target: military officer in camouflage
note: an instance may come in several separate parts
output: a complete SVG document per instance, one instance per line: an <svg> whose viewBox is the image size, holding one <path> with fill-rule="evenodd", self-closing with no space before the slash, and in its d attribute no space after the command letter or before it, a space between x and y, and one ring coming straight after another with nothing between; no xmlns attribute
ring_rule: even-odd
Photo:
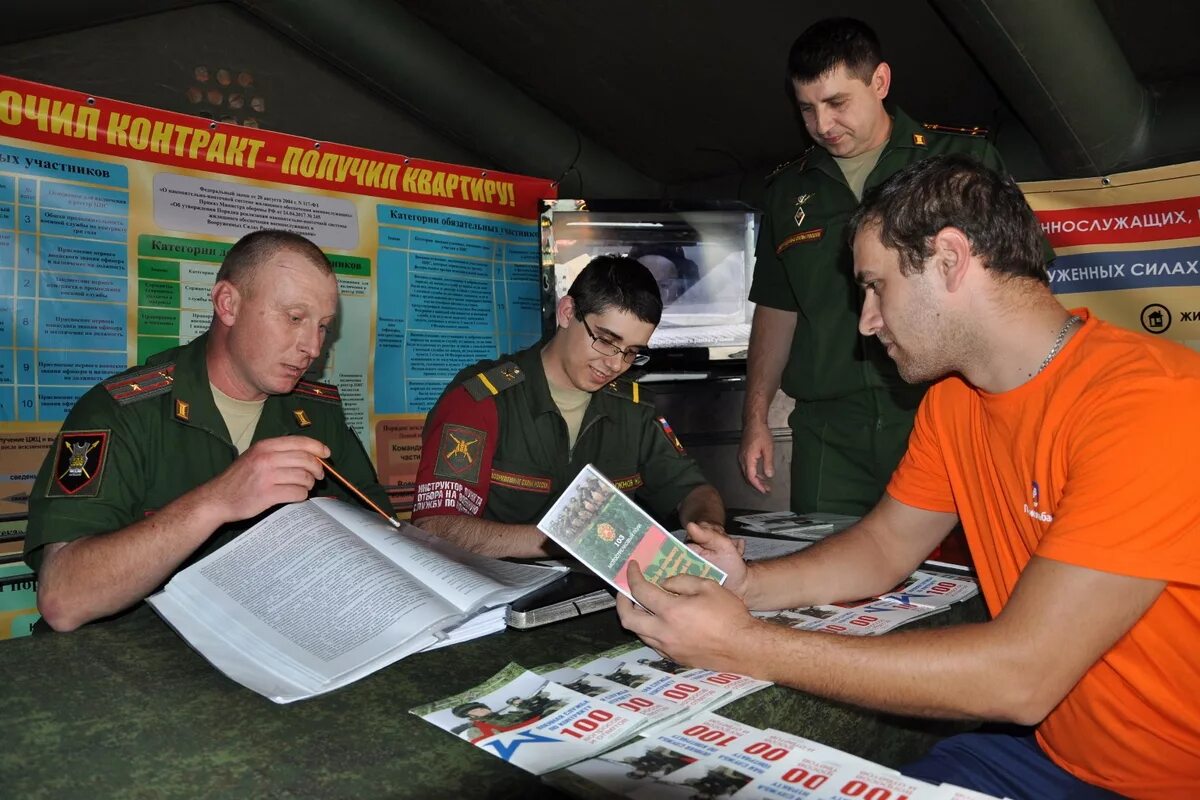
<svg viewBox="0 0 1200 800"><path fill-rule="evenodd" d="M656 281L645 267L628 257L600 256L585 266L555 310L557 329L551 340L494 362L479 363L461 372L451 383L426 420L412 521L466 548L495 557L541 557L554 551L534 525L585 465L591 463L661 520L677 511L681 522L722 531L726 512L718 494L635 383L619 379L634 363L643 363L643 352L661 316L662 303Z"/></svg>
<svg viewBox="0 0 1200 800"><path fill-rule="evenodd" d="M748 359L744 427L738 460L748 483L767 494L774 474L772 436L766 419L769 406L779 387L798 402L789 422L793 433L791 508L799 512L817 511L861 515L875 505L906 447L916 408L926 386L905 384L877 340L862 337L857 330L861 293L855 284L845 226L866 189L879 184L906 165L942 152L968 154L996 169L1001 167L999 155L978 130L955 130L919 125L898 109L890 116L884 105L892 76L873 30L858 20L840 18L817 21L794 42L789 55L789 77L804 124L816 144L800 159L777 170L768 186L750 299L756 303Z"/></svg>
<svg viewBox="0 0 1200 800"><path fill-rule="evenodd" d="M226 543L272 507L318 494L354 499L326 476L318 458L326 458L384 509L391 506L359 441L346 424L336 387L301 380L320 351L337 307L338 293L330 262L316 246L299 235L278 231L261 231L245 236L228 251L212 291L214 314L209 331L189 344L153 356L147 362L90 389L73 408L40 471L31 498L24 557L39 574L38 606L44 620L55 630L67 630L123 610L141 601L185 565Z"/></svg>

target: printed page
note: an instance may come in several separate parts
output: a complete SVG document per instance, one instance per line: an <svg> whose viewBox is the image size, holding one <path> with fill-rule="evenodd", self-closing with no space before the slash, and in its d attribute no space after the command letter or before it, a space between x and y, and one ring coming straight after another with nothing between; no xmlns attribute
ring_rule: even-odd
<svg viewBox="0 0 1200 800"><path fill-rule="evenodd" d="M424 635L430 628L455 623L462 613L394 565L310 501L284 507L231 542L174 577L164 591L203 599L204 605L188 604L211 628L220 629L233 622L255 640L318 677L322 683L332 681L384 657L408 643L421 648L431 641Z"/></svg>
<svg viewBox="0 0 1200 800"><path fill-rule="evenodd" d="M372 512L329 498L315 498L309 501L357 534L367 543L462 612L484 607L506 604L554 580L566 572L566 568L507 562L467 552L430 533L405 523L398 530Z"/></svg>
<svg viewBox="0 0 1200 800"><path fill-rule="evenodd" d="M542 774L595 755L632 738L646 721L636 713L563 687L515 664L511 664L482 685L436 702L414 708L410 712L504 760L535 774Z"/></svg>
<svg viewBox="0 0 1200 800"><path fill-rule="evenodd" d="M800 516L790 511L774 511L740 516L734 518L745 530L757 533L766 533L771 535L816 540L823 538L834 531L835 525L831 522L819 521L810 517Z"/></svg>
<svg viewBox="0 0 1200 800"><path fill-rule="evenodd" d="M684 544L672 536L591 465L587 465L554 504L538 524L538 529L631 599L625 569L631 560L637 560L648 581L657 584L676 574L689 574L724 582L725 574L717 567L693 552Z"/></svg>
<svg viewBox="0 0 1200 800"><path fill-rule="evenodd" d="M811 546L814 542L806 540L793 540L734 535L731 538L745 541L745 550L743 556L746 561L753 561L773 559L805 549Z"/></svg>

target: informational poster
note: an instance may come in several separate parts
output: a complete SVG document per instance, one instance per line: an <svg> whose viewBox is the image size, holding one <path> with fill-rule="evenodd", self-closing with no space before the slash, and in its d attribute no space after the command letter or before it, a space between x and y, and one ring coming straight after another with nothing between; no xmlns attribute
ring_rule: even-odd
<svg viewBox="0 0 1200 800"><path fill-rule="evenodd" d="M469 364L525 346L540 337L538 201L556 195L553 182L422 160L189 117L0 76L0 476L0 517L20 516L40 459L74 402L93 384L153 354L189 341L206 331L212 318L209 294L222 258L235 240L258 228L284 229L305 235L325 251L334 265L340 291L339 315L326 355L307 377L339 385L349 423L370 451L399 510L410 504L424 416L454 373Z"/></svg>
<svg viewBox="0 0 1200 800"><path fill-rule="evenodd" d="M1069 307L1086 306L1103 319L1127 328L1164 336L1200 350L1200 161L1096 178L1021 184L1027 198L1057 256L1050 272L1051 287Z"/></svg>

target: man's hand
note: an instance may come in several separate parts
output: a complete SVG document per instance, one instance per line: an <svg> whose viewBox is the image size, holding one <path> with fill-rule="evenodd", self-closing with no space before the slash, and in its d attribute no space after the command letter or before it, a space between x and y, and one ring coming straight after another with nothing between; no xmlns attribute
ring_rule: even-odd
<svg viewBox="0 0 1200 800"><path fill-rule="evenodd" d="M773 439L770 428L764 423L748 424L744 427L738 456L741 469L746 482L762 494L769 494L771 490L771 480L774 476L773 451Z"/></svg>
<svg viewBox="0 0 1200 800"><path fill-rule="evenodd" d="M207 490L224 511L227 523L249 519L278 504L304 501L316 482L324 477L324 470L317 458L329 458L330 449L318 440L302 436L284 436L259 441L250 447L223 472L206 485Z"/></svg>
<svg viewBox="0 0 1200 800"><path fill-rule="evenodd" d="M631 561L626 572L631 593L642 606L636 605L623 595L617 596L617 609L623 626L640 637L647 644L682 665L754 675L753 648L747 646L749 640L759 634L765 625L752 617L740 599L714 581L687 575L677 575L665 581L660 588L645 579L638 564Z"/></svg>
<svg viewBox="0 0 1200 800"><path fill-rule="evenodd" d="M734 540L726 534L723 527L712 523L688 523L686 528L691 549L726 573L725 587L743 600L748 586L748 568L743 558L745 547L745 540Z"/></svg>

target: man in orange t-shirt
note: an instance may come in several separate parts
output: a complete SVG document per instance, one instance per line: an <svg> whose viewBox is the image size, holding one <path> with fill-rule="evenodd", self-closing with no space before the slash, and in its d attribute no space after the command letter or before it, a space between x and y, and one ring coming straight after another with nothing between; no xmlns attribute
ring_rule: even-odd
<svg viewBox="0 0 1200 800"><path fill-rule="evenodd" d="M907 382L942 379L923 400L908 450L881 501L859 524L792 557L746 565L729 538L700 531L696 547L730 573L725 586L683 575L655 588L631 568L629 586L645 610L619 597L621 621L653 647L682 663L750 674L822 695L896 713L1030 725L1029 733L990 729L947 739L905 773L1013 798L1200 797L1200 483L1189 468L1192 454L1200 450L1200 355L1173 343L1109 326L1082 309L1066 310L1049 291L1041 255L1039 226L1015 184L967 158L937 156L907 168L866 197L852 224L856 276L865 291L860 330L879 339ZM751 617L745 609L780 609L849 600L884 592L912 571L959 520L964 527L992 621L860 639L782 629Z"/></svg>

